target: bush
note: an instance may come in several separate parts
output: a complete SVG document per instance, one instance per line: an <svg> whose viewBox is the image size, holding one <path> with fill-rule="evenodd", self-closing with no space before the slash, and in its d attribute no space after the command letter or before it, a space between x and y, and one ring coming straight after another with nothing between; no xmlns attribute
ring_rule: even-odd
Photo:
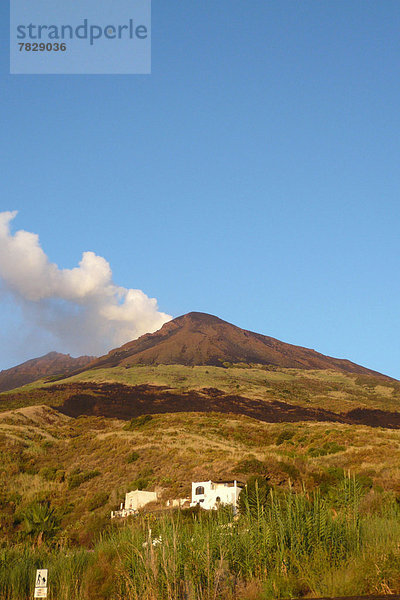
<svg viewBox="0 0 400 600"><path fill-rule="evenodd" d="M98 492L91 498L88 504L88 509L89 511L93 511L105 505L107 502L109 498L109 494L108 494L104 492Z"/></svg>
<svg viewBox="0 0 400 600"><path fill-rule="evenodd" d="M51 507L49 502L39 502L35 501L29 505L22 514L22 518L24 522L26 533L33 538L38 540L38 543L43 540L53 537L60 527L60 517L55 509Z"/></svg>
<svg viewBox="0 0 400 600"><path fill-rule="evenodd" d="M136 417L132 419L124 426L124 430L134 430L142 427L147 424L154 419L153 418L152 416L147 414L148 415L143 415Z"/></svg>
<svg viewBox="0 0 400 600"><path fill-rule="evenodd" d="M40 469L39 473L41 477L42 477L47 481L62 481L62 476L65 472L62 470L60 470L55 467L45 467L41 469Z"/></svg>
<svg viewBox="0 0 400 600"><path fill-rule="evenodd" d="M128 455L127 460L128 463L132 463L138 460L139 459L139 455L135 450Z"/></svg>
<svg viewBox="0 0 400 600"><path fill-rule="evenodd" d="M293 481L299 478L300 474L299 470L295 465L288 463L281 462L279 465L280 469L287 474L290 478Z"/></svg>
<svg viewBox="0 0 400 600"><path fill-rule="evenodd" d="M55 481L59 482L63 482L65 479L65 472L63 469L59 469L56 471L55 480Z"/></svg>
<svg viewBox="0 0 400 600"><path fill-rule="evenodd" d="M133 481L131 485L132 489L135 490L135 489L140 490L144 490L148 487L150 482L148 478L143 477L139 477Z"/></svg>
<svg viewBox="0 0 400 600"><path fill-rule="evenodd" d="M31 475L35 475L39 473L39 469L35 463L34 459L22 454L22 455L18 457L17 467L19 471L19 472L24 473Z"/></svg>
<svg viewBox="0 0 400 600"><path fill-rule="evenodd" d="M71 489L78 487L83 483L95 477L100 475L100 473L97 469L92 471L80 471L80 469L75 469L68 477L68 488Z"/></svg>
<svg viewBox="0 0 400 600"><path fill-rule="evenodd" d="M337 485L342 481L345 476L343 468L334 467L330 467L322 472L316 472L310 473L315 483L319 486L320 492L324 495L328 493L331 488Z"/></svg>
<svg viewBox="0 0 400 600"><path fill-rule="evenodd" d="M250 457L243 460L238 463L237 464L235 469L242 473L249 474L265 474L267 470L267 464L259 460L254 457Z"/></svg>
<svg viewBox="0 0 400 600"><path fill-rule="evenodd" d="M151 481L151 477L153 474L153 470L150 466L146 468L142 469L138 474L136 479L131 483L131 489L141 489L143 490L147 488L150 484L152 480Z"/></svg>
<svg viewBox="0 0 400 600"><path fill-rule="evenodd" d="M275 443L276 446L280 445L286 441L291 439L293 436L295 432L294 431L289 429L285 429L279 434Z"/></svg>
<svg viewBox="0 0 400 600"><path fill-rule="evenodd" d="M313 457L317 457L322 456L333 454L346 450L345 446L340 446L337 442L327 442L321 447L313 447L309 448L308 452L309 456Z"/></svg>
<svg viewBox="0 0 400 600"><path fill-rule="evenodd" d="M363 489L371 489L373 486L373 479L367 474L358 474L357 473L356 478L358 482Z"/></svg>
<svg viewBox="0 0 400 600"><path fill-rule="evenodd" d="M46 450L53 447L55 443L50 440L44 440L41 445L41 447L45 450Z"/></svg>

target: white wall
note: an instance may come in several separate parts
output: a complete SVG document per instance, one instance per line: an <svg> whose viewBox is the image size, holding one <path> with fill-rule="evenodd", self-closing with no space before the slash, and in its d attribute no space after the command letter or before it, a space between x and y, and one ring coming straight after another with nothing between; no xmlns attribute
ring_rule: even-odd
<svg viewBox="0 0 400 600"><path fill-rule="evenodd" d="M157 493L146 491L137 490L129 492L125 495L125 508L126 510L130 509L137 510L149 503L157 500Z"/></svg>
<svg viewBox="0 0 400 600"><path fill-rule="evenodd" d="M195 506L198 504L204 509L208 510L216 508L221 504L229 504L236 506L242 488L238 486L236 481L229 485L226 483L214 483L211 481L195 482L192 483L192 499L191 506ZM198 487L204 487L204 493L196 493Z"/></svg>

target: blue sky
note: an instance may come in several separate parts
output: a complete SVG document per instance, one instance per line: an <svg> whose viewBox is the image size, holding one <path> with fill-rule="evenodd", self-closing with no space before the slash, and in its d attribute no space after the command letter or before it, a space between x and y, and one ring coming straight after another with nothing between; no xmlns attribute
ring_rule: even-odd
<svg viewBox="0 0 400 600"><path fill-rule="evenodd" d="M83 251L92 251L109 261L116 285L138 289L157 300L160 311L176 316L194 310L212 313L240 326L330 355L346 358L400 379L399 259L400 183L400 4L396 1L304 1L229 0L193 2L152 0L152 75L138 76L9 76L7 3L1 3L1 128L0 145L2 210L19 210L11 228L38 233L44 253L61 268L76 268ZM52 350L71 351L42 332L36 323L33 331L19 303L3 290L0 299L0 369Z"/></svg>

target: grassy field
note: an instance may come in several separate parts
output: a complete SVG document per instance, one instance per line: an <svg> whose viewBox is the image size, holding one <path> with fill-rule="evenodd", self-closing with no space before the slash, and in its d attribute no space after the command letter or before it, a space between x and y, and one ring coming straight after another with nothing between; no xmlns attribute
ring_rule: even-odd
<svg viewBox="0 0 400 600"><path fill-rule="evenodd" d="M46 502L62 514L62 527L58 536L67 543L90 546L108 519L109 511L116 508L123 499L125 492L136 488L155 489L160 492L160 508L170 498L187 497L192 480L235 478L244 481L254 475L267 476L275 487L285 489L290 485L296 490L328 487L350 469L368 488L368 502L373 503L384 492L400 493L400 431L349 425L320 423L272 424L234 415L188 413L156 415L144 424L130 426L125 422L93 417L68 418L47 407L30 407L2 414L0 420L0 522L3 539L16 542L26 539L22 515L35 502Z"/></svg>
<svg viewBox="0 0 400 600"><path fill-rule="evenodd" d="M114 524L97 540L92 550L68 548L53 543L49 534L47 542L30 546L21 544L11 549L0 549L0 586L3 600L25 600L32 597L35 568L49 568L49 600L267 600L275 598L358 595L367 593L388 594L400 591L400 517L398 504L392 496L382 496L374 506L365 503L366 490L354 477L342 477L326 494L274 490L255 484L243 503L241 512L234 519L230 510L221 509L215 513L185 511L160 515L148 514L134 518L123 524Z"/></svg>
<svg viewBox="0 0 400 600"><path fill-rule="evenodd" d="M357 375L340 373L333 371L323 371L252 367L245 365L230 366L226 368L206 366L187 367L179 365L159 365L154 367L148 366L120 367L91 370L63 380L46 382L42 380L12 391L0 394L0 411L30 404L49 404L55 406L62 404L66 394L56 393L48 394L43 390L49 390L59 383L93 382L102 383L116 382L131 385L149 384L166 386L172 389L180 390L199 389L213 387L223 391L248 397L269 400L278 400L301 406L323 408L339 413L360 407L394 411L398 411L400 406L400 382L367 375Z"/></svg>
<svg viewBox="0 0 400 600"><path fill-rule="evenodd" d="M68 392L53 387L60 382L42 381L0 396L0 597L5 600L26 600L32 593L32 570L41 567L52 569L51 600L164 600L258 600L296 596L337 595L400 592L400 430L326 422L266 423L245 416L215 413L170 413L126 421L94 416L68 417L53 409L63 403ZM118 368L89 371L64 381L73 385L80 381L103 383L115 382L127 385L154 384L176 390L220 389L227 393L343 412L358 407L399 410L400 384L391 380L326 371L299 371L292 369L268 369L235 365L224 368L171 366ZM260 476L273 490L261 510L245 512L234 522L227 512L202 517L166 511L166 500L190 495L191 481L235 478L244 483ZM136 488L154 490L160 494L152 512L125 523L110 520L110 512L120 505L126 492ZM151 544L161 536L162 544Z"/></svg>

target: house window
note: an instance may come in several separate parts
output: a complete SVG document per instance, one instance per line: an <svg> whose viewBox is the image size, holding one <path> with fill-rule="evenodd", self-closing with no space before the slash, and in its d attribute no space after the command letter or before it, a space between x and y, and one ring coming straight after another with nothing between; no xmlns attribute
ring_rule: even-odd
<svg viewBox="0 0 400 600"><path fill-rule="evenodd" d="M202 486L198 486L195 491L195 495L200 495L204 494L204 487Z"/></svg>

